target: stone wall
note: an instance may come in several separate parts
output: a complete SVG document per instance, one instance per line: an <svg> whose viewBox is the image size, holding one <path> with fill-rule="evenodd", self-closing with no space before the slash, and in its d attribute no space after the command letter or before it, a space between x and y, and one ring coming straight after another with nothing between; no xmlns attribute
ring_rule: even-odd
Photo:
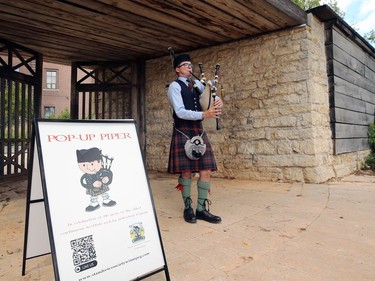
<svg viewBox="0 0 375 281"><path fill-rule="evenodd" d="M336 176L336 169L345 158L334 160L329 115L328 87L324 41L324 26L315 18L311 16L308 25L205 49L189 52L194 63L202 62L205 67L206 77L213 79L215 63L221 63L220 79L224 88L224 113L221 120L222 130L216 131L212 122L204 121L217 159L218 169L213 176L244 179L279 181L323 182ZM146 67L146 163L148 169L153 170L166 171L172 130L172 112L166 96L166 85L176 78L168 56L148 61Z"/></svg>

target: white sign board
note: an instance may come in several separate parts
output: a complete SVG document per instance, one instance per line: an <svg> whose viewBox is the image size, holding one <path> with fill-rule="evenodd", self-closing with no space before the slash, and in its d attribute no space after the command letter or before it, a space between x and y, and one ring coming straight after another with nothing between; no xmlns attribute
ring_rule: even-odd
<svg viewBox="0 0 375 281"><path fill-rule="evenodd" d="M45 209L40 170L35 140L33 140L33 150L30 151L33 153L32 164L30 167L32 173L31 180L28 185L27 214L25 232L25 236L24 259L28 259L51 253L50 246ZM23 275L25 271L25 262L24 260L23 269Z"/></svg>
<svg viewBox="0 0 375 281"><path fill-rule="evenodd" d="M36 137L39 154L39 162L42 173L42 183L46 208L48 227L56 279L65 281L98 280L108 280L115 281L132 280L164 270L168 274L161 238L149 185L144 166L134 121L45 121L36 121Z"/></svg>

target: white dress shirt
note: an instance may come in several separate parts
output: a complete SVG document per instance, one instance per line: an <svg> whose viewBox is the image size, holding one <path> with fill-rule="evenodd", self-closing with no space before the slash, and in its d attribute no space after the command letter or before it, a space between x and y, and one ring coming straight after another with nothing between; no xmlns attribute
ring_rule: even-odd
<svg viewBox="0 0 375 281"><path fill-rule="evenodd" d="M203 111L199 111L187 110L184 105L181 93L181 86L175 81L173 81L169 86L167 95L170 103L174 110L178 118L186 120L202 120L203 118ZM195 84L197 85L200 92L203 93L204 89L205 89L204 85L198 80L194 80ZM178 80L180 80L184 82L188 87L188 83L187 78L183 77L179 77Z"/></svg>

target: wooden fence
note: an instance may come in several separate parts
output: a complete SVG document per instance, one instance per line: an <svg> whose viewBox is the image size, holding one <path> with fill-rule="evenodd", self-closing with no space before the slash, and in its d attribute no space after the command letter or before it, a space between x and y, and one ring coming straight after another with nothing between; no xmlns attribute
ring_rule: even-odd
<svg viewBox="0 0 375 281"><path fill-rule="evenodd" d="M368 138L368 126L374 123L375 105L375 54L374 49L370 46L358 40L358 34L339 21L334 21L326 24L326 48L328 63L328 73L329 81L331 125L333 134L334 152L336 154L365 150L369 149Z"/></svg>
<svg viewBox="0 0 375 281"><path fill-rule="evenodd" d="M28 153L30 147L31 131L31 126L33 118L38 116L39 110L41 91L41 79L42 59L40 54L8 41L0 39L0 176L23 175L27 175Z"/></svg>

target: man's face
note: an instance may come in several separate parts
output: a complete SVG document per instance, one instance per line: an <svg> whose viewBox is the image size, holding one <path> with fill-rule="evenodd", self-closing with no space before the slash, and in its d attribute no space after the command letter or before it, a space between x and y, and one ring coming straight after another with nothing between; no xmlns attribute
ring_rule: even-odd
<svg viewBox="0 0 375 281"><path fill-rule="evenodd" d="M101 168L101 161L98 161L97 160L90 162L86 162L78 163L79 167L84 173L91 174L96 174Z"/></svg>
<svg viewBox="0 0 375 281"><path fill-rule="evenodd" d="M185 61L181 63L180 63L178 67L175 68L176 72L179 77L184 77L189 78L191 77L191 73L193 69L192 68L193 66L191 62L189 61Z"/></svg>

